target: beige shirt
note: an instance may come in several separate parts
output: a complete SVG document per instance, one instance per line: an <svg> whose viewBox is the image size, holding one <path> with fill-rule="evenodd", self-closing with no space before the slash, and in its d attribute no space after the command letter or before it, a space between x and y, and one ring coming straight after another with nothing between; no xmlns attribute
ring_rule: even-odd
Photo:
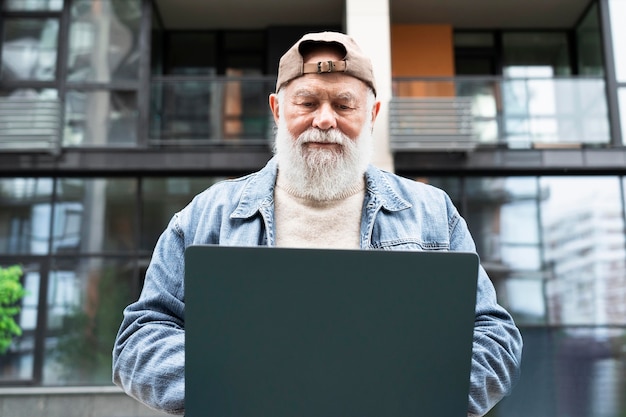
<svg viewBox="0 0 626 417"><path fill-rule="evenodd" d="M365 193L365 180L344 196L335 200L317 201L296 196L281 180L279 174L274 196L275 203L276 245L280 247L353 249L360 249L360 226L362 209Z"/></svg>

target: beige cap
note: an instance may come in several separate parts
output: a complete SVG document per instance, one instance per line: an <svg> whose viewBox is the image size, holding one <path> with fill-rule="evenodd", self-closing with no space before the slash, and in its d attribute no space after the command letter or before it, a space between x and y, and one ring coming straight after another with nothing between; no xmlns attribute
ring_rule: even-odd
<svg viewBox="0 0 626 417"><path fill-rule="evenodd" d="M375 82L371 60L364 54L354 40L348 35L336 32L307 33L289 49L280 59L276 87L276 92L285 84L291 80L308 73L326 73L341 72L359 79L366 83L376 95ZM341 61L330 61L307 63L303 63L303 55L312 45L325 43L335 44L345 51L345 55Z"/></svg>

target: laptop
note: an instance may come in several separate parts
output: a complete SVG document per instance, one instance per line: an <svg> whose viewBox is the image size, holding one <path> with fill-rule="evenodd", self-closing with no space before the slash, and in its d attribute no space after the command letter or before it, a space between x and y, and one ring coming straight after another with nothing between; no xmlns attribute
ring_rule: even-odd
<svg viewBox="0 0 626 417"><path fill-rule="evenodd" d="M185 253L186 417L403 417L428 416L461 417L467 415L478 266L478 256L472 253L301 249L260 247L226 247L201 245L189 247Z"/></svg>

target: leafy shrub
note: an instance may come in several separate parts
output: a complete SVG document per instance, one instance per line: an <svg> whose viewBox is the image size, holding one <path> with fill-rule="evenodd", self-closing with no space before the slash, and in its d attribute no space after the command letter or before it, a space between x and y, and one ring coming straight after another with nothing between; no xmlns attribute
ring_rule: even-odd
<svg viewBox="0 0 626 417"><path fill-rule="evenodd" d="M12 337L21 335L22 331L18 324L14 321L14 316L18 314L20 310L19 303L26 293L20 281L23 272L20 266L13 266L5 268L0 267L0 355L6 353L12 342Z"/></svg>

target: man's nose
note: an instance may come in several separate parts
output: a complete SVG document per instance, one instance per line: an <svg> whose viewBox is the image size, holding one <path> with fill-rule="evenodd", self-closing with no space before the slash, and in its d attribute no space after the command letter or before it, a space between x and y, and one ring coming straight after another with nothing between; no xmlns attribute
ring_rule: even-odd
<svg viewBox="0 0 626 417"><path fill-rule="evenodd" d="M316 111L315 116L313 122L313 127L323 130L326 130L337 127L336 115L331 105L326 103L320 105Z"/></svg>

